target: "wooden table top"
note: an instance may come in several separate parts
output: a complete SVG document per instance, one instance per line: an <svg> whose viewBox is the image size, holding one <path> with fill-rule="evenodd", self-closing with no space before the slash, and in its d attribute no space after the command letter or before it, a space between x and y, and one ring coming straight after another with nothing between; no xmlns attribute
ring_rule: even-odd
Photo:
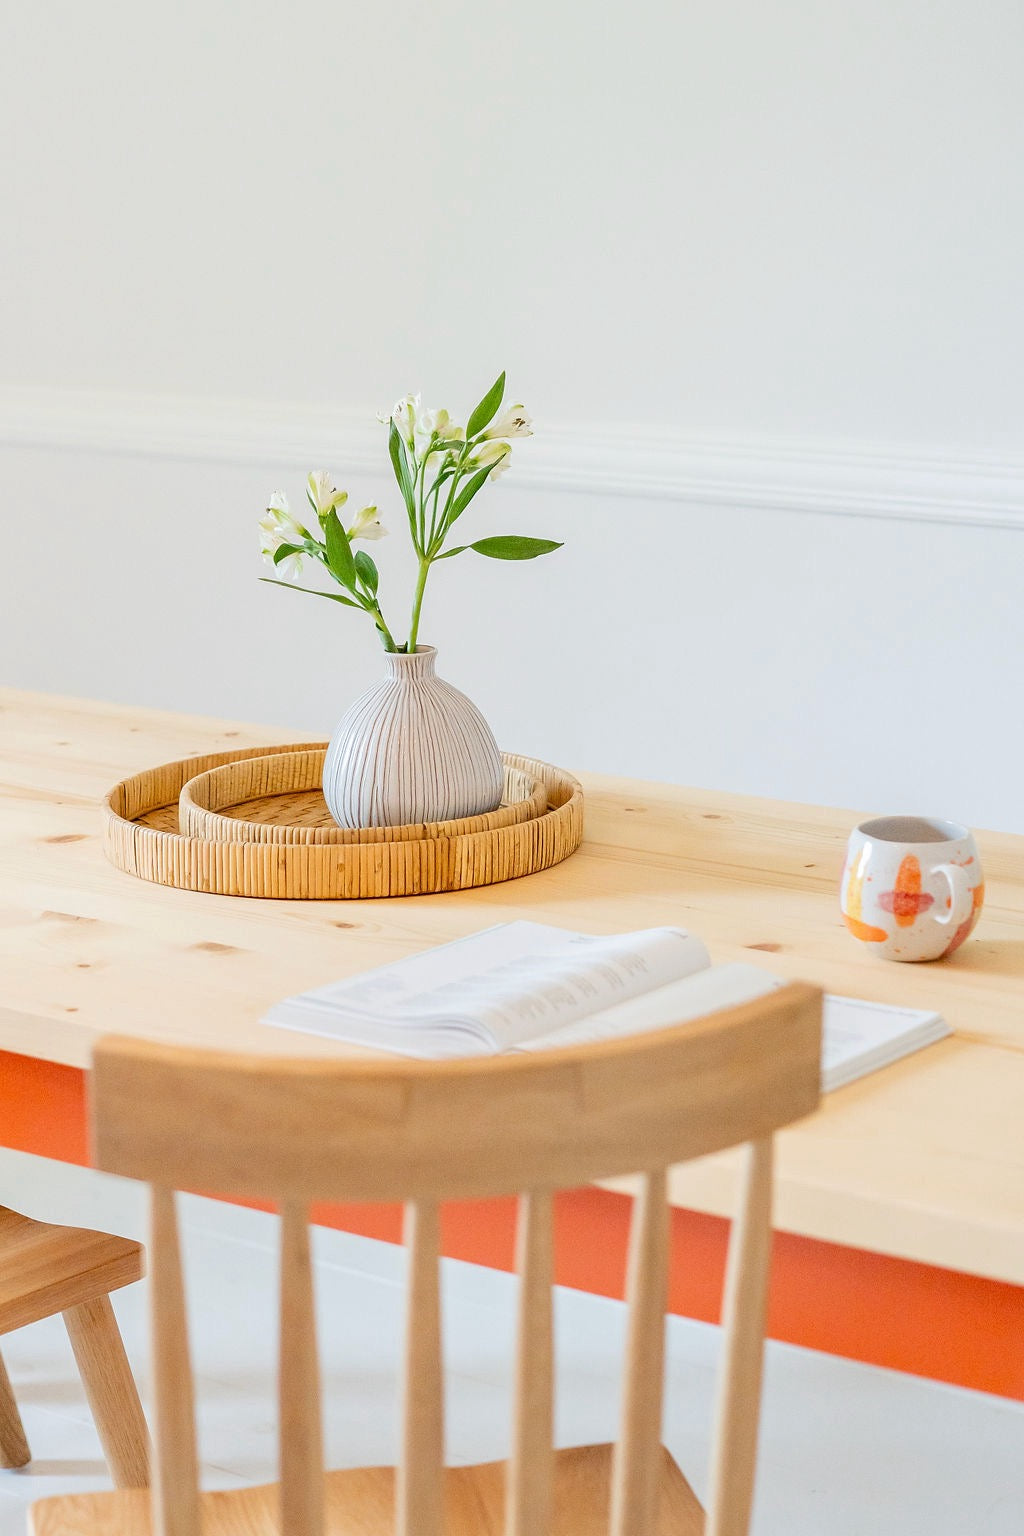
<svg viewBox="0 0 1024 1536"><path fill-rule="evenodd" d="M714 962L745 960L843 994L943 1011L955 1036L830 1096L816 1116L780 1136L776 1223L787 1231L1024 1285L1024 836L978 834L988 898L977 932L949 962L920 966L886 963L847 935L836 906L846 836L860 814L586 774L586 840L572 859L539 875L475 891L361 903L267 901L193 894L150 885L113 869L101 850L99 801L114 782L149 765L232 747L303 739L302 734L0 689L0 1049L85 1068L97 1037L111 1031L192 1044L308 1055L353 1053L353 1048L260 1026L259 1017L275 1000L505 920L528 918L592 932L614 932L665 924L685 925L706 939ZM732 1212L734 1158L723 1154L673 1171L672 1198L677 1204L722 1215Z"/></svg>

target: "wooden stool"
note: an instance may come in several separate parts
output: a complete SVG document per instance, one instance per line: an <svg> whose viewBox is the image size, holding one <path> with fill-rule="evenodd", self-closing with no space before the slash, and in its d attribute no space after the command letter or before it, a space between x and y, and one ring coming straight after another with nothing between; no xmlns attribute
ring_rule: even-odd
<svg viewBox="0 0 1024 1536"><path fill-rule="evenodd" d="M44 1224L0 1206L0 1336L61 1311L113 1480L120 1489L148 1486L149 1440L140 1402L108 1293L139 1279L143 1272L143 1250L137 1242L87 1230ZM30 1450L7 1373L0 1357L0 1467L16 1468L30 1461Z"/></svg>

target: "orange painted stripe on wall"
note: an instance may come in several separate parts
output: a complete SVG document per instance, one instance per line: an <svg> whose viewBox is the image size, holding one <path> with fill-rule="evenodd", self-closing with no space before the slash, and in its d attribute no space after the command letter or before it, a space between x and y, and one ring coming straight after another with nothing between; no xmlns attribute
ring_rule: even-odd
<svg viewBox="0 0 1024 1536"><path fill-rule="evenodd" d="M768 1331L773 1338L834 1354L1024 1401L1024 1288L780 1232L774 1242ZM88 1163L84 1072L0 1051L0 1145L82 1165ZM590 1187L561 1193L556 1200L557 1243L556 1278L560 1284L617 1298L623 1294L630 1199ZM672 1220L672 1261L669 1302L672 1313L717 1323L729 1225L723 1218L675 1209ZM513 1269L515 1201L504 1199L446 1205L441 1224L446 1255L509 1271ZM401 1241L401 1211L395 1206L316 1206L312 1218L323 1225L392 1242Z"/></svg>

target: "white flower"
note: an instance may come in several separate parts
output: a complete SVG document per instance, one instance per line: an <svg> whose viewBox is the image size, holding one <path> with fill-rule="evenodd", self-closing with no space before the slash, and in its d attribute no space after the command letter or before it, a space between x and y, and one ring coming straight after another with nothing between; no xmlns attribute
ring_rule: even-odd
<svg viewBox="0 0 1024 1536"><path fill-rule="evenodd" d="M307 530L292 516L287 498L284 493L275 493L270 499L263 518L259 521L260 537L260 552L266 562L274 566L274 553L284 544L297 544L310 537ZM302 554L296 553L284 558L276 567L286 579L297 577L301 571Z"/></svg>
<svg viewBox="0 0 1024 1536"><path fill-rule="evenodd" d="M445 408L425 409L418 411L414 427L414 452L418 461L422 462L428 453L431 443L435 438L446 441L464 441L465 434L464 429L457 426ZM440 463L440 455L438 455L436 468Z"/></svg>
<svg viewBox="0 0 1024 1536"><path fill-rule="evenodd" d="M413 448L416 423L420 413L420 395L408 394L396 403L391 413L391 418L408 448Z"/></svg>
<svg viewBox="0 0 1024 1536"><path fill-rule="evenodd" d="M506 442L491 441L484 443L470 459L468 468L481 468L490 464L494 466L489 477L491 481L495 480L509 468L511 457L511 445Z"/></svg>
<svg viewBox="0 0 1024 1536"><path fill-rule="evenodd" d="M377 507L372 505L363 508L358 514L354 523L347 531L349 540L362 539L368 541L375 541L387 535L388 531L381 523L377 515Z"/></svg>
<svg viewBox="0 0 1024 1536"><path fill-rule="evenodd" d="M268 502L264 519L261 520L260 525L275 549L283 542L298 542L311 537L307 530L292 514L286 495L282 493L275 493Z"/></svg>
<svg viewBox="0 0 1024 1536"><path fill-rule="evenodd" d="M427 446L432 436L448 441L456 440L461 442L465 437L465 429L456 425L445 408L437 408L430 410L422 410L418 415L415 426L415 432L418 449L422 440L423 447Z"/></svg>
<svg viewBox="0 0 1024 1536"><path fill-rule="evenodd" d="M436 429L440 437L449 442L465 442L465 428L454 422L447 411L442 410L437 413L439 418Z"/></svg>
<svg viewBox="0 0 1024 1536"><path fill-rule="evenodd" d="M307 480L307 496L319 519L324 522L331 510L336 510L345 504L349 493L335 488L332 474L325 470L310 473Z"/></svg>
<svg viewBox="0 0 1024 1536"><path fill-rule="evenodd" d="M532 419L521 403L509 407L484 433L486 439L526 437L533 434Z"/></svg>

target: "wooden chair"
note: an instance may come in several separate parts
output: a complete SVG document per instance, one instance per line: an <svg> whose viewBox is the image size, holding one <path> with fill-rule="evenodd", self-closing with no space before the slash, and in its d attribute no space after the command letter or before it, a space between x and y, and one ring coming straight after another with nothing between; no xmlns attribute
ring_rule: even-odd
<svg viewBox="0 0 1024 1536"><path fill-rule="evenodd" d="M145 1488L148 1483L148 1431L108 1293L139 1279L143 1271L143 1251L138 1243L92 1231L45 1224L0 1206L0 1336L61 1311L113 1480L119 1488ZM7 1373L0 1357L0 1467L16 1468L29 1463L30 1450Z"/></svg>
<svg viewBox="0 0 1024 1536"><path fill-rule="evenodd" d="M31 1508L34 1536L269 1536L278 1530L289 1536L546 1536L741 1536L748 1529L754 1474L771 1218L772 1132L813 1110L819 1098L820 993L795 984L762 999L682 1026L583 1048L437 1063L404 1060L302 1060L205 1053L111 1038L99 1043L92 1078L95 1149L99 1167L152 1183L149 1249L155 1374L155 1456L153 1496L131 1491L41 1500ZM277 1201L282 1216L279 1384L280 1484L201 1494L174 1188L202 1188ZM324 1473L320 1397L307 1217L313 1201L405 1201L409 1260L400 1466ZM616 1445L552 1452L552 1191L640 1170L631 1235L628 1338L621 1433ZM509 1462L445 1469L439 1290L439 1201L519 1193L519 1325L512 1450ZM748 1143L726 1279L724 1351L708 1514L660 1442L669 1228L667 1165L739 1143Z"/></svg>

